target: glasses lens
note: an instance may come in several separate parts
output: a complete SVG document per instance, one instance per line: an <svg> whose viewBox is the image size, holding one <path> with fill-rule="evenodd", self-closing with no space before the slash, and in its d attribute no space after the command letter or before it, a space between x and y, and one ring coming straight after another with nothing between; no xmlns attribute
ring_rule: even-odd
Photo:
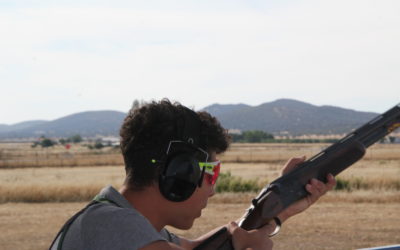
<svg viewBox="0 0 400 250"><path fill-rule="evenodd" d="M217 162L212 162L200 163L200 168L205 168L205 177L209 184L210 184L214 185L216 182L218 178L220 171L220 161L215 161Z"/></svg>
<svg viewBox="0 0 400 250"><path fill-rule="evenodd" d="M220 171L220 163L217 163L219 164L215 166L214 170L214 174L212 176L212 180L211 184L214 185L216 182L218 178Z"/></svg>

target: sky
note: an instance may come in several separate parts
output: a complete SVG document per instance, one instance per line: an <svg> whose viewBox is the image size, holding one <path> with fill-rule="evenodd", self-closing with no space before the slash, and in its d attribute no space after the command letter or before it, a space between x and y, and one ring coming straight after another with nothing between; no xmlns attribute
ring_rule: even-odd
<svg viewBox="0 0 400 250"><path fill-rule="evenodd" d="M12 124L29 120L52 120L74 113L92 110L114 110L127 112L135 100L151 101L167 98L198 110L212 104L235 104L242 103L255 106L282 98L289 98L317 105L330 105L362 111L383 112L400 102L400 0L336 0L332 1L272 0L232 0L174 1L152 0L141 1L129 0L57 0L0 0L0 124Z"/></svg>

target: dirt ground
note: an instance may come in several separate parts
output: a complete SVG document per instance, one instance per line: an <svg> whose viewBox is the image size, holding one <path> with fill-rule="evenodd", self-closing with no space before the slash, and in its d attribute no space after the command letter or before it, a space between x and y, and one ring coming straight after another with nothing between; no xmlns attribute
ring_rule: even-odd
<svg viewBox="0 0 400 250"><path fill-rule="evenodd" d="M302 214L292 218L285 222L280 233L274 237L274 249L353 249L376 246L396 244L400 244L400 203L369 203L335 202L322 200ZM6 203L0 205L0 249L17 249L22 250L47 249L53 238L65 220L85 205L85 203ZM209 201L209 205L203 212L203 216L197 220L192 230L188 231L173 230L179 234L187 237L194 238L211 229L241 216L248 205L245 201L236 203L214 198Z"/></svg>

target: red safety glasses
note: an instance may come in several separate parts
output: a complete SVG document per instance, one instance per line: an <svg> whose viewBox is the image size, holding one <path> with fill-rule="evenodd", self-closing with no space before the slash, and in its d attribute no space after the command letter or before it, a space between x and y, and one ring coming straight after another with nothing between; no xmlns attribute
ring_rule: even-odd
<svg viewBox="0 0 400 250"><path fill-rule="evenodd" d="M220 161L217 161L213 162L199 162L199 166L202 172L204 167L204 177L210 185L214 185L216 182L218 178L220 171L220 167L221 163Z"/></svg>

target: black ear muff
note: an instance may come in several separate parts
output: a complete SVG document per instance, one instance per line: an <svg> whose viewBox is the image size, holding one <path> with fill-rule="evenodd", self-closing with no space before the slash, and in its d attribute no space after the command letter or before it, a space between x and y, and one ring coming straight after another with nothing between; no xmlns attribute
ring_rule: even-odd
<svg viewBox="0 0 400 250"><path fill-rule="evenodd" d="M189 198L193 193L198 185L201 178L201 173L198 162L193 156L193 154L188 153L184 153L173 156L169 159L171 159L166 165L163 172L160 176L159 183L159 188L164 197L171 201L178 202L183 201Z"/></svg>
<svg viewBox="0 0 400 250"><path fill-rule="evenodd" d="M198 186L201 186L203 172L199 169L199 161L204 161L205 163L208 159L208 153L202 149L198 147L200 141L201 125L200 119L197 113L185 107L183 114L176 121L176 140L171 140L166 153L162 172L159 178L159 189L163 196L168 200L178 202L186 200L192 195Z"/></svg>
<svg viewBox="0 0 400 250"><path fill-rule="evenodd" d="M193 193L195 191L201 177L201 173L198 161L190 154L181 154L174 156L171 160L166 166L163 173L160 175L159 186L160 190L164 197L171 201L183 201L189 198Z"/></svg>

